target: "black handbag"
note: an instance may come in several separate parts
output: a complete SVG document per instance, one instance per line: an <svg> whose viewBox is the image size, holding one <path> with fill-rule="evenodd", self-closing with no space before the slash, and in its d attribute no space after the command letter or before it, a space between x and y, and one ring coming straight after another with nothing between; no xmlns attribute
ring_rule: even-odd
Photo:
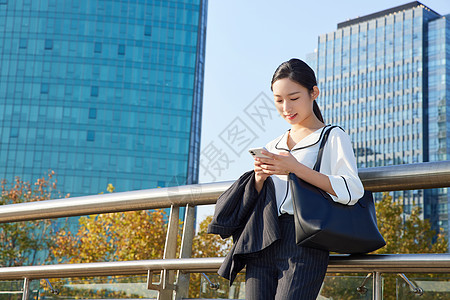
<svg viewBox="0 0 450 300"><path fill-rule="evenodd" d="M317 248L339 253L348 254L368 253L383 247L386 243L378 229L372 192L365 191L364 196L354 205L346 205L333 201L330 195L319 188L310 184L299 178L295 174L289 173L289 183L293 205L295 226L296 241L297 245L314 248ZM319 172L323 153L323 149L328 138L330 131L337 126L333 126L326 131L321 142L316 163L313 169Z"/></svg>

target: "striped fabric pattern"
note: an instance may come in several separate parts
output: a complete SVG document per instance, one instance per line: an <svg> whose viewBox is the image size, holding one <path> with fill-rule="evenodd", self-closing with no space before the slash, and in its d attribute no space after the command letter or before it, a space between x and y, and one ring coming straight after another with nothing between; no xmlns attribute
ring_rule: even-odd
<svg viewBox="0 0 450 300"><path fill-rule="evenodd" d="M326 273L329 259L329 252L322 250L297 246L295 242L295 238L294 219L292 215L284 214L279 217L279 222L282 238L270 246L259 253L258 256L247 260L246 275L246 300L271 300L275 299L279 300L300 299L305 300L317 298L319 292Z"/></svg>

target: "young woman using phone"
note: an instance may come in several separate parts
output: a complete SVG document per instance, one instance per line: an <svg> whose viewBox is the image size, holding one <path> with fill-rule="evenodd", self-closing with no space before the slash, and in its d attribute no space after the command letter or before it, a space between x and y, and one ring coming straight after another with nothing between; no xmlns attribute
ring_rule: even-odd
<svg viewBox="0 0 450 300"><path fill-rule="evenodd" d="M339 128L332 129L324 148L320 173L312 169L317 157L321 139L327 129L316 100L320 94L314 71L304 62L298 59L292 59L283 63L276 69L271 82L275 106L284 120L290 125L290 129L266 145L267 151L260 151L269 158L255 157L254 170L245 174L227 191L218 200L214 219L210 226L210 232L226 236L233 235L235 245L218 273L232 280L241 267L246 266L246 299L259 300L264 299L295 300L316 299L325 276L329 259L329 251L298 246L295 241L293 207L288 184L288 174L292 173L307 182L318 187L329 194L334 201L349 205L356 203L362 196L364 192L363 186L358 176L356 162L349 136Z"/></svg>
<svg viewBox="0 0 450 300"><path fill-rule="evenodd" d="M270 159L256 158L254 169L256 190L260 191L266 179L270 176L274 183L282 238L270 247L261 252L259 256L247 262L246 285L247 299L316 299L327 269L329 255L328 251L297 246L295 240L293 209L287 182L287 174L291 173L329 193L335 201L345 204L354 204L364 193L363 186L358 176L356 162L349 136L339 128L333 128L325 147L321 169L321 173L311 170L316 160L320 141L326 127L316 100L320 96L314 72L306 63L297 59L291 59L278 67L273 76L271 86L277 111L290 126L289 130L266 145L268 152L262 152Z"/></svg>

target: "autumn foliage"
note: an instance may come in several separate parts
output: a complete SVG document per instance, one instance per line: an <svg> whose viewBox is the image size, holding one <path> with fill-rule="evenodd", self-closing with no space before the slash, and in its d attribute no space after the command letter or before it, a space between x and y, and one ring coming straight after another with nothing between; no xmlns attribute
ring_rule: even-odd
<svg viewBox="0 0 450 300"><path fill-rule="evenodd" d="M447 253L448 243L443 232L437 232L431 229L431 225L428 219L421 219L421 207L413 207L410 215L402 219L403 211L403 205L397 198L397 202L389 193L383 193L382 201L375 203L377 215L377 220L380 231L386 241L386 246L373 253L380 254L445 253ZM355 299L365 299L371 295L361 295L356 290L362 282L364 277L368 274L334 274L337 276L331 276L326 279L325 284L322 291L322 295L330 298L346 300ZM389 274L383 274L384 279L383 288L383 299L389 300L397 299L397 282L404 283L396 274ZM420 298L423 299L447 299L445 295L442 296L437 293L428 293ZM431 277L427 274L409 275L409 277L417 276L424 277ZM370 281L366 284L366 288L370 286ZM415 295L410 292L412 298ZM362 277L354 277L358 275Z"/></svg>
<svg viewBox="0 0 450 300"><path fill-rule="evenodd" d="M431 224L428 219L421 219L422 208L416 205L411 211L410 215L403 219L403 206L400 201L395 201L389 193L384 193L382 200L376 203L377 219L380 231L387 242L386 246L376 251L377 254L383 254L387 253L394 254L403 253L401 254L414 253L443 253L447 252L448 242L442 229L438 232L431 229Z"/></svg>
<svg viewBox="0 0 450 300"><path fill-rule="evenodd" d="M226 256L232 245L231 239L221 239L219 235L207 233L207 227L211 222L213 217L208 215L199 225L199 229L193 241L193 257L222 257Z"/></svg>
<svg viewBox="0 0 450 300"><path fill-rule="evenodd" d="M446 253L448 248L448 242L442 229L438 233L431 228L430 220L421 218L422 209L418 206L413 207L409 215L402 219L403 211L403 206L400 199L395 199L388 193L383 193L383 197L381 201L376 203L377 219L380 230L387 243L385 247L378 250L374 253L381 254L405 254L428 253ZM398 299L398 295L397 284L402 284L405 282L396 274L384 274L384 288L383 299L390 300ZM448 299L448 294L430 291L428 291L420 298L424 300L429 299L437 300L440 299ZM425 278L442 277L442 275L432 274L408 274L409 279L414 277ZM407 294L403 297L413 297L414 295L409 288L405 288ZM448 273L443 275L448 278ZM450 279L446 278L447 282Z"/></svg>
<svg viewBox="0 0 450 300"><path fill-rule="evenodd" d="M51 248L52 256L60 262L81 263L108 261L141 260L163 258L165 240L167 228L167 218L165 210L154 210L152 211L135 211L120 213L112 213L79 217L79 227L78 232L62 231L57 234L54 245Z"/></svg>
<svg viewBox="0 0 450 300"><path fill-rule="evenodd" d="M46 252L53 244L52 236L58 228L52 220L38 220L33 221L6 223L0 224L0 266L8 267L13 266L34 265L42 263L46 260ZM24 181L17 177L13 182L9 183L5 180L1 180L1 196L0 205L16 204L20 203L46 200L61 196L56 188L57 180L55 177L55 172L51 171L48 175L38 179L34 184Z"/></svg>
<svg viewBox="0 0 450 300"><path fill-rule="evenodd" d="M57 234L55 242L51 248L52 256L60 262L81 263L112 261L157 259L163 257L168 217L165 210L153 210L149 211L137 211L86 216L79 219L79 227L78 232L74 234L66 231L61 231ZM201 222L199 231L193 241L193 257L210 257L225 256L231 245L230 239L222 240L219 236L206 233L207 227L211 220L211 216ZM190 297L198 297L200 293L200 274L191 274ZM228 281L219 278L219 283L228 290ZM208 290L210 294L216 292ZM180 230L182 225L180 222Z"/></svg>
<svg viewBox="0 0 450 300"><path fill-rule="evenodd" d="M212 220L212 216L209 216L199 224L199 229L193 241L193 257L222 257L226 256L232 245L231 239L221 239L219 235L211 234L207 234L207 228ZM190 275L189 298L219 298L227 297L229 290L229 281L214 274L208 274L212 282L219 284L220 288L216 290L210 288L206 285L201 284L202 281L201 274L197 273L193 273Z"/></svg>

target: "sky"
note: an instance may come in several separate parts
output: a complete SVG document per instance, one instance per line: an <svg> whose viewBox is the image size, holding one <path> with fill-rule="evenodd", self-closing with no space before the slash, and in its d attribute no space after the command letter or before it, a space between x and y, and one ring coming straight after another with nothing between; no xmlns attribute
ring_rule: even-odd
<svg viewBox="0 0 450 300"><path fill-rule="evenodd" d="M236 180L241 174L253 168L253 159L248 153L247 148L263 146L280 135L289 128L288 124L278 116L274 109L270 85L270 81L274 71L281 63L295 57L305 60L308 53L312 53L317 47L317 40L320 35L335 31L338 23L411 2L407 0L382 0L372 1L350 0L318 0L314 1L294 0L209 0L208 8L203 105L200 165L200 183ZM450 14L450 0L425 0L420 2L442 15ZM207 215L213 214L213 206L204 206L198 208L198 217L199 221ZM320 107L320 95L318 101Z"/></svg>

